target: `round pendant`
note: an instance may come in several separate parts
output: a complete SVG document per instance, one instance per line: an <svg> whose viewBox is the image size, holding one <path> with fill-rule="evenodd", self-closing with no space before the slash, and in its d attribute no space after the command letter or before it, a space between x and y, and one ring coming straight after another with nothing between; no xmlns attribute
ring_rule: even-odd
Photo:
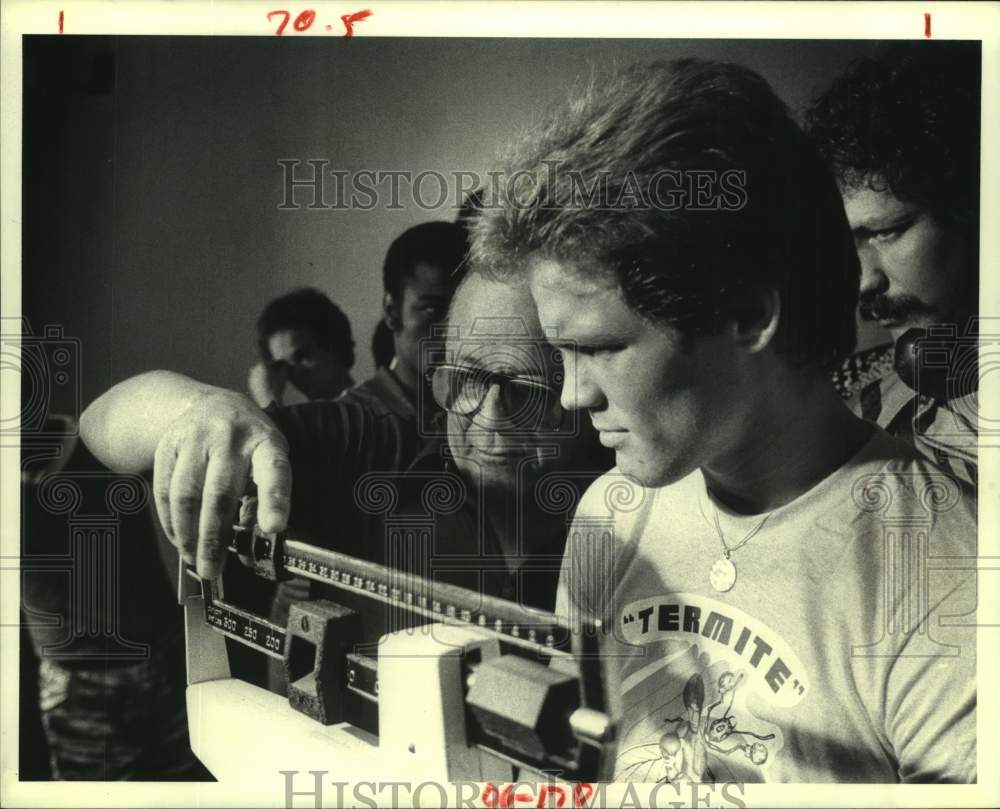
<svg viewBox="0 0 1000 809"><path fill-rule="evenodd" d="M731 560L723 557L714 563L710 572L710 584L719 592L726 592L732 589L735 584L737 576L737 572L735 566Z"/></svg>

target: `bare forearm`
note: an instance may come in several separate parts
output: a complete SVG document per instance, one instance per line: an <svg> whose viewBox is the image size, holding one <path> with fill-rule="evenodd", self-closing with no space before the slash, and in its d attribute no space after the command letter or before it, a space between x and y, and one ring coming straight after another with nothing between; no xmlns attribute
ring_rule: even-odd
<svg viewBox="0 0 1000 809"><path fill-rule="evenodd" d="M80 417L81 439L100 461L113 470L123 472L144 472L152 469L157 445L169 426L175 421L197 400L206 394L223 390L170 371L152 371L131 378L113 387L92 403Z"/></svg>
<svg viewBox="0 0 1000 809"><path fill-rule="evenodd" d="M153 469L153 493L158 515L168 538L204 579L218 576L226 557L226 531L251 478L256 485L259 501L257 520L264 532L282 532L287 525L292 480L287 441L264 411L242 394L208 385L165 370L140 375L115 386L92 404L81 417L81 437L98 460L117 472L143 472Z"/></svg>

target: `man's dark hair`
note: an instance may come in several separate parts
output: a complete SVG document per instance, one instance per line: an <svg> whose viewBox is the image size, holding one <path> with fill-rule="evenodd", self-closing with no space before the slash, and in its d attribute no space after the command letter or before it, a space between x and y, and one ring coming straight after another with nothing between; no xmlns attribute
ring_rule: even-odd
<svg viewBox="0 0 1000 809"><path fill-rule="evenodd" d="M323 293L313 288L303 288L287 294L270 302L259 317L257 324L258 343L261 355L266 361L271 359L267 340L275 333L282 330L303 330L310 334L321 349L337 353L347 370L354 366L354 344L349 320L343 311Z"/></svg>
<svg viewBox="0 0 1000 809"><path fill-rule="evenodd" d="M383 265L383 289L392 295L397 302L401 301L403 289L407 279L413 277L417 264L421 262L441 268L451 275L456 286L464 273L468 249L467 233L460 223L442 221L433 221L412 227L405 231L393 241L388 250Z"/></svg>
<svg viewBox="0 0 1000 809"><path fill-rule="evenodd" d="M716 333L732 318L742 319L755 304L754 289L777 288L782 301L775 348L796 364L829 367L853 349L860 269L838 189L820 156L763 78L741 66L686 59L632 66L606 82L595 83L515 145L504 168L508 183L492 184L473 231L473 264L493 272L514 272L532 258L547 257L571 263L584 272L612 272L628 305L639 315L691 335ZM708 210L690 195L675 205L654 190L664 178L684 184L699 171L717 180L727 172L731 185L718 210ZM621 204L636 187L649 192L635 204Z"/></svg>
<svg viewBox="0 0 1000 809"><path fill-rule="evenodd" d="M857 61L820 96L806 113L806 128L845 189L889 190L897 198L924 206L943 225L957 227L976 244L978 239L980 96L980 51L977 43L921 42L894 44L875 57Z"/></svg>

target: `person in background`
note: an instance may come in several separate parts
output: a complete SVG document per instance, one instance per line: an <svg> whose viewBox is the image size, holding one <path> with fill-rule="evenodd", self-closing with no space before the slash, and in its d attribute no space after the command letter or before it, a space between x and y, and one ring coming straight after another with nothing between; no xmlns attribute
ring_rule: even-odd
<svg viewBox="0 0 1000 809"><path fill-rule="evenodd" d="M324 294L313 288L303 288L284 295L268 304L257 321L257 336L261 361L251 368L247 386L253 399L262 408L274 401L280 404L289 396L303 401L334 398L354 383L349 371L354 366L354 344L349 320L342 310ZM290 391L290 386L300 393L298 397Z"/></svg>
<svg viewBox="0 0 1000 809"><path fill-rule="evenodd" d="M350 373L355 361L353 338L349 318L328 296L314 288L300 288L269 302L261 314L256 325L258 347L261 360L251 368L248 378L248 390L253 401L260 407L301 404L310 401L334 399L355 383ZM301 583L285 585L261 581L236 565L227 575L226 588L232 596L255 611L287 610L287 604L303 597L307 591ZM247 679L257 681L266 676L261 660L236 644L229 643L231 662L235 670Z"/></svg>
<svg viewBox="0 0 1000 809"><path fill-rule="evenodd" d="M464 272L467 249L466 230L458 224L441 221L432 221L412 227L400 234L389 246L383 265L383 321L391 335L391 359L385 366L376 362L377 370L373 376L345 392L344 399L364 405L387 410L413 421L415 429L418 424L418 408L422 413L422 427L427 429L436 409L426 390L421 375L421 342L432 336L432 329L444 320L454 291Z"/></svg>
<svg viewBox="0 0 1000 809"><path fill-rule="evenodd" d="M848 357L836 376L854 411L909 442L946 471L975 485L977 481L978 345L980 61L975 43L919 43L895 44L880 55L856 63L816 100L805 116L809 132L836 176L862 267L859 312L861 319L880 323L891 335L894 342Z"/></svg>
<svg viewBox="0 0 1000 809"><path fill-rule="evenodd" d="M158 552L147 481L107 471L78 437L75 417L48 415L42 438L28 433L22 443L22 621L31 645L22 650L21 677L37 677L37 688L22 679L21 717L40 718L41 737L22 737L21 773L35 770L35 777L64 781L204 781L212 778L191 751L188 733L183 616ZM24 747L47 751L47 768L25 760ZM59 435L59 446L53 451L53 437Z"/></svg>
<svg viewBox="0 0 1000 809"><path fill-rule="evenodd" d="M432 221L409 228L391 242L383 262L383 343L391 357L385 364L376 363L376 371L370 378L339 393L337 408L308 411L312 437L334 434L341 447L352 447L350 458L337 473L338 485L325 486L319 473L299 476L300 491L310 491L310 502L324 505L327 515L354 515L353 480L365 470L402 471L426 448L436 442L433 422L439 412L420 374L422 343L445 317L456 285L462 277L467 249L466 229L453 223ZM309 532L314 541L357 555L369 554L367 520L346 517L332 521L313 521ZM284 625L291 603L308 598L311 588L306 580L292 579L278 584L270 610L271 621ZM283 670L270 662L268 680L275 691L283 690ZM343 453L330 448L329 461L343 463ZM252 397L261 408L269 403L258 396ZM286 338L279 348L293 343ZM319 366L333 368L332 361Z"/></svg>

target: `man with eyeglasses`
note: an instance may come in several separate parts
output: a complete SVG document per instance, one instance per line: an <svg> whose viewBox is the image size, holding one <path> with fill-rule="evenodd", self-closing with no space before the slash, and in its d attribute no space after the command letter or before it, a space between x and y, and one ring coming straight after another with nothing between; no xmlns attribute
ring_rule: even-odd
<svg viewBox="0 0 1000 809"><path fill-rule="evenodd" d="M569 511L587 485L611 464L596 441L596 432L560 406L561 354L546 341L527 287L507 284L473 273L463 280L452 302L443 336L423 342L425 377L434 402L420 401L419 409L439 408L413 464L396 463L406 437L393 414L385 412L371 421L359 442L346 441L337 422L343 402L313 410L306 407L275 409L268 413L288 444L294 482L289 522L298 535L347 553L396 567L408 566L427 577L540 608L553 609ZM398 493L392 511L373 514L365 502L365 484L373 481L388 484ZM386 531L389 517L398 526L409 518L433 518L433 547L418 547L418 532ZM444 486L458 498L447 507L428 507L427 497L435 485ZM377 460L392 455L391 465Z"/></svg>
<svg viewBox="0 0 1000 809"><path fill-rule="evenodd" d="M443 430L448 446L428 448L411 467L411 473L452 472L473 490L463 509L437 517L435 557L478 555L475 572L461 574L441 568L434 577L537 608L552 610L568 518L580 494L610 463L610 456L597 444L594 430L561 407L562 353L546 341L528 290L472 273L458 290L450 312L442 360L427 372L434 398L446 414ZM416 508L418 497L413 492L409 503Z"/></svg>
<svg viewBox="0 0 1000 809"><path fill-rule="evenodd" d="M447 411L436 441L419 454L411 447L412 435L393 413L349 407L342 402L317 402L263 411L241 394L209 386L171 372L150 372L120 383L94 402L81 417L81 436L97 457L114 471L154 471L154 498L168 537L203 578L215 578L222 570L229 529L238 503L251 480L257 485L257 519L263 531L283 531L291 524L299 537L346 552L378 561L388 561L405 550L385 546L380 521L365 514L356 501L355 485L366 472L383 473L402 486L398 515L418 506L426 475L457 477L467 496L459 508L439 514L433 556L452 556L467 573L446 569L431 571L436 579L468 584L472 575L484 593L521 599L526 605L552 607L567 519L575 502L565 487L581 489L610 466L591 429L559 406L560 356L545 340L528 290L472 274L463 282L452 303L447 334L429 378L438 404Z"/></svg>

